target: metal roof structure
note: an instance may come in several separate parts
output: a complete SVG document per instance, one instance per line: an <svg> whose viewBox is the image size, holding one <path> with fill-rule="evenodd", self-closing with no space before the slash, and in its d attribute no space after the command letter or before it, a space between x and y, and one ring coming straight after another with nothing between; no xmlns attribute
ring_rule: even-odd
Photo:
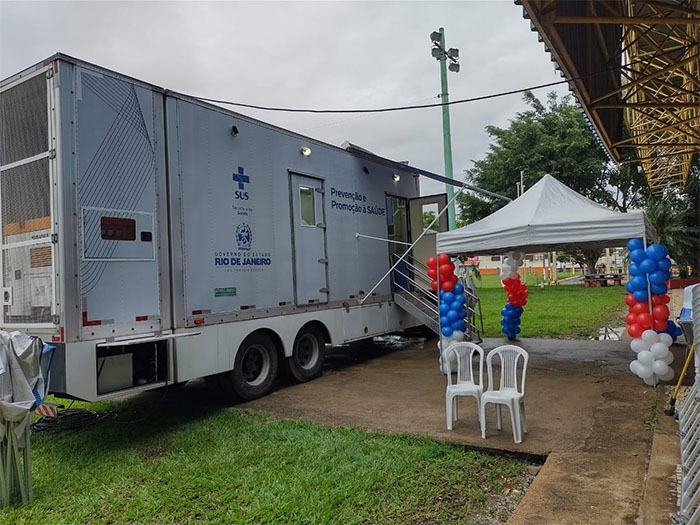
<svg viewBox="0 0 700 525"><path fill-rule="evenodd" d="M531 30L537 31L561 74L571 81L570 86L600 141L611 158L619 163L639 162L653 191L660 191L669 186L683 186L686 182L694 155L700 154L700 0L515 0L515 4L522 5L525 18L531 20Z"/></svg>

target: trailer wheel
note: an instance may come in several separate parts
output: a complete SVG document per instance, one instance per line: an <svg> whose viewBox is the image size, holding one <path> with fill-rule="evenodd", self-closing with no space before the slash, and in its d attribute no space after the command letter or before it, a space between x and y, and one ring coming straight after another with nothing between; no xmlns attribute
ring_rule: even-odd
<svg viewBox="0 0 700 525"><path fill-rule="evenodd" d="M292 378L300 382L305 382L314 379L320 375L324 361L326 340L325 335L321 329L314 324L303 326L296 337L294 343L292 355L286 360L288 369Z"/></svg>
<svg viewBox="0 0 700 525"><path fill-rule="evenodd" d="M268 393L272 387L277 374L278 366L278 355L276 347L272 339L264 333L255 333L248 336L241 344L237 353L233 370L223 375L222 382L231 387L236 396L245 401L260 397Z"/></svg>

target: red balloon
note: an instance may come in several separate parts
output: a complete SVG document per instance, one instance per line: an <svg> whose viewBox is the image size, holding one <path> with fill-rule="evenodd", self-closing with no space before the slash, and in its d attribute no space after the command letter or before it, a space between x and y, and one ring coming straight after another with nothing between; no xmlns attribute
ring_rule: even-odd
<svg viewBox="0 0 700 525"><path fill-rule="evenodd" d="M455 265L452 263L444 263L446 264L441 264L439 267L439 272L441 276L444 275L446 276L444 277L448 277L453 274L453 273L455 269Z"/></svg>
<svg viewBox="0 0 700 525"><path fill-rule="evenodd" d="M636 318L637 324L641 326L646 329L650 329L653 323L653 318L651 314L647 312L637 314Z"/></svg>
<svg viewBox="0 0 700 525"><path fill-rule="evenodd" d="M450 280L448 281L444 281L440 283L440 287L443 291L447 292L451 292L454 288L454 284L456 284L452 281Z"/></svg>
<svg viewBox="0 0 700 525"><path fill-rule="evenodd" d="M651 301L652 299L652 305L655 306L664 304L662 297L663 296L657 295L652 295Z"/></svg>
<svg viewBox="0 0 700 525"><path fill-rule="evenodd" d="M666 330L667 326L667 320L654 320L653 325L653 329L657 331L658 332L662 332Z"/></svg>
<svg viewBox="0 0 700 525"><path fill-rule="evenodd" d="M427 275L432 279L436 279L437 277L437 270L434 268L429 268L427 271Z"/></svg>
<svg viewBox="0 0 700 525"><path fill-rule="evenodd" d="M632 306L637 302L632 293L630 293L625 297L625 301L627 305L631 307Z"/></svg>
<svg viewBox="0 0 700 525"><path fill-rule="evenodd" d="M438 255L437 262L441 265L445 264L450 262L450 258L448 254L443 253Z"/></svg>
<svg viewBox="0 0 700 525"><path fill-rule="evenodd" d="M649 310L648 305L646 302L638 302L633 306L631 307L630 311L637 314L646 312L647 314Z"/></svg>
<svg viewBox="0 0 700 525"><path fill-rule="evenodd" d="M636 338L640 337L644 329L640 324L635 323L629 326L627 331L632 338Z"/></svg>
<svg viewBox="0 0 700 525"><path fill-rule="evenodd" d="M638 314L630 313L625 317L625 322L629 325L635 324L637 315Z"/></svg>
<svg viewBox="0 0 700 525"><path fill-rule="evenodd" d="M438 287L438 283L437 280L433 280L431 283L431 288L435 291L437 291Z"/></svg>
<svg viewBox="0 0 700 525"><path fill-rule="evenodd" d="M670 298L669 295L665 294L661 296L664 304L668 304L670 302Z"/></svg>
<svg viewBox="0 0 700 525"><path fill-rule="evenodd" d="M451 279L454 284L457 284L459 280L459 278L458 276L453 274L451 278Z"/></svg>
<svg viewBox="0 0 700 525"><path fill-rule="evenodd" d="M434 257L429 257L426 261L426 265L430 268L432 269L437 268L437 259Z"/></svg>
<svg viewBox="0 0 700 525"><path fill-rule="evenodd" d="M665 305L659 305L653 307L652 311L652 315L655 320L662 321L666 321L668 318L670 313L668 307Z"/></svg>

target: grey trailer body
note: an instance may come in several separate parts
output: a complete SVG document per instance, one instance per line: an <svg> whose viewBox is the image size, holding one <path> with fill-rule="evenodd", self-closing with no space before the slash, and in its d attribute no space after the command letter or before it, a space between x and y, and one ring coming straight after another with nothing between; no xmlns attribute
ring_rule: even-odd
<svg viewBox="0 0 700 525"><path fill-rule="evenodd" d="M0 83L0 199L2 207L2 244L3 330L22 329L58 346L50 383L53 392L91 401L215 374L230 374L243 366L253 397L266 388L255 374L274 374L284 359L296 359L299 348L319 352L314 342L340 344L411 327L417 322L393 302L391 280L385 280L363 304L359 301L390 268L389 246L355 234L391 238L397 205L418 197L418 182L408 166L398 174L395 165L363 159L347 151L63 55L58 55ZM278 356L264 354L265 345L273 345ZM403 211L401 228L408 230L408 213ZM242 358L241 347L254 349Z"/></svg>

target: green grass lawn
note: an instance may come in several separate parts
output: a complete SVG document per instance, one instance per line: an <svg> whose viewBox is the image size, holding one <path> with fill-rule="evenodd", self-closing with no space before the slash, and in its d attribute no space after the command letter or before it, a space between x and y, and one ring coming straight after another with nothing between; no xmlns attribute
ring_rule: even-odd
<svg viewBox="0 0 700 525"><path fill-rule="evenodd" d="M275 421L262 414L227 408L204 408L196 402L187 402L183 393L180 400L167 398L159 405L158 396L119 403L79 404L90 408L115 412L116 416L82 431L58 434L39 434L32 437L35 500L27 506L0 510L0 523L194 523L494 523L506 519L515 502L496 506L505 485L524 489L526 464L514 459L499 457L421 438L344 428L333 429L306 423Z"/></svg>
<svg viewBox="0 0 700 525"><path fill-rule="evenodd" d="M587 338L598 334L598 329L606 325L621 326L627 306L624 302L626 292L624 287L585 288L580 285L536 286L536 275L527 275L529 297L522 316L520 337L562 337ZM506 294L497 275L483 275L481 282L477 281L484 320L485 337L502 337L500 321L502 317L500 312L506 301ZM559 279L572 275L559 273Z"/></svg>

